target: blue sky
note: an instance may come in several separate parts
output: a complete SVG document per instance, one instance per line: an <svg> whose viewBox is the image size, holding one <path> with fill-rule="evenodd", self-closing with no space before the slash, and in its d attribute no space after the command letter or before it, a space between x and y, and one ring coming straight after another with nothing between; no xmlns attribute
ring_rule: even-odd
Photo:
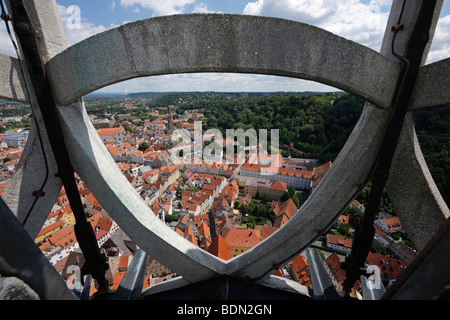
<svg viewBox="0 0 450 320"><path fill-rule="evenodd" d="M392 0L162 0L56 0L66 33L67 41L71 45L97 33L119 26L127 22L164 15L190 13L225 13L263 15L295 20L314 25L379 51ZM226 74L209 74L171 75L134 79L101 89L104 92L179 91L332 91L336 89L312 82L296 79L256 75ZM450 0L445 0L436 32L427 63L450 57ZM73 13L69 8L74 5L78 7L81 19L80 27L76 29L68 28L68 19ZM4 30L0 28L0 52L14 56L12 48L8 43Z"/></svg>

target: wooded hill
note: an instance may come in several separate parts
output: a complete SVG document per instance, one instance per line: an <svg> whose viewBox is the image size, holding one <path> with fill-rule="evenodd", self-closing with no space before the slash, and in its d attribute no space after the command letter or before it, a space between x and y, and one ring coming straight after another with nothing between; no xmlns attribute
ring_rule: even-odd
<svg viewBox="0 0 450 320"><path fill-rule="evenodd" d="M201 109L207 125L203 129L214 128L220 129L225 137L225 130L241 128L245 131L250 128L259 129L279 129L280 145L293 143L294 147L302 152L302 157L318 159L321 164L335 159L351 133L361 114L365 101L350 94L337 92L333 93L275 93L271 94L225 93L177 93L158 97L150 104L158 106L162 101L166 104L178 105L177 112L181 113L190 109ZM444 105L415 111L413 115L419 142L430 171L446 203L450 205L450 105ZM286 156L292 155L290 151L281 151Z"/></svg>

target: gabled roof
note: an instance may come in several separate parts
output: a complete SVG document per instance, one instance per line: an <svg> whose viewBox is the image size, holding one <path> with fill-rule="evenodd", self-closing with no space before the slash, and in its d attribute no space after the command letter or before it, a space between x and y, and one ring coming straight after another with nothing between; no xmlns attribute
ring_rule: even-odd
<svg viewBox="0 0 450 320"><path fill-rule="evenodd" d="M195 236L190 234L184 237L186 238L186 239L191 242L195 245L198 246L198 238Z"/></svg>
<svg viewBox="0 0 450 320"><path fill-rule="evenodd" d="M57 220L56 222L46 227L42 228L37 236L38 237L40 237L42 235L51 231L53 231L64 226L64 222L60 220Z"/></svg>
<svg viewBox="0 0 450 320"><path fill-rule="evenodd" d="M410 263L407 261L385 256L381 254L369 252L366 260L366 264L378 266L380 268L380 272L382 277L388 277L390 280L397 279Z"/></svg>
<svg viewBox="0 0 450 320"><path fill-rule="evenodd" d="M351 238L347 238L347 237L330 234L327 234L328 242L331 244L342 246L347 248L351 248L353 240Z"/></svg>
<svg viewBox="0 0 450 320"><path fill-rule="evenodd" d="M336 253L332 253L325 261L327 264L332 273L338 282L341 283L345 278L345 272L341 267L341 262L342 262L338 255Z"/></svg>
<svg viewBox="0 0 450 320"><path fill-rule="evenodd" d="M198 226L198 231L200 235L204 236L206 239L211 240L211 236L210 231L208 224L203 221L202 221L199 227Z"/></svg>
<svg viewBox="0 0 450 320"><path fill-rule="evenodd" d="M175 165L172 165L168 166L164 166L159 169L160 171L160 173L165 173L172 174L178 170L178 167Z"/></svg>
<svg viewBox="0 0 450 320"><path fill-rule="evenodd" d="M267 238L271 235L278 230L280 229L276 227L272 227L265 225L263 226L259 226L258 229L260 233L260 234L259 238L261 242L262 241ZM256 231L256 226L255 229Z"/></svg>
<svg viewBox="0 0 450 320"><path fill-rule="evenodd" d="M227 243L232 247L245 247L250 248L256 245L260 242L256 234L253 230L249 229L225 229L222 231L222 235Z"/></svg>
<svg viewBox="0 0 450 320"><path fill-rule="evenodd" d="M395 216L394 217L386 218L383 219L383 220L387 227L389 231L401 230L402 229L402 225L399 218Z"/></svg>
<svg viewBox="0 0 450 320"><path fill-rule="evenodd" d="M289 263L297 274L300 283L305 286L310 286L312 283L310 277L309 265L308 264L306 260L302 254L300 254L296 257Z"/></svg>
<svg viewBox="0 0 450 320"><path fill-rule="evenodd" d="M101 230L107 231L108 233L111 228L112 224L112 220L110 220L102 216L100 212L97 213L89 218L88 219L88 220L91 224L94 230L97 228Z"/></svg>
<svg viewBox="0 0 450 320"><path fill-rule="evenodd" d="M270 188L271 189L285 192L287 189L287 184L285 182L279 181L274 181Z"/></svg>
<svg viewBox="0 0 450 320"><path fill-rule="evenodd" d="M289 199L282 203L277 201L272 201L271 210L276 214L276 218L280 217L280 216L284 215L289 219L291 219L295 214L297 210L297 206L295 204L292 199L289 198Z"/></svg>
<svg viewBox="0 0 450 320"><path fill-rule="evenodd" d="M112 136L119 132L125 133L125 129L121 126L120 127L110 128L105 128L97 129L97 132L99 136Z"/></svg>
<svg viewBox="0 0 450 320"><path fill-rule="evenodd" d="M318 175L325 173L331 168L333 162L329 161L328 162L314 169L314 174L315 176Z"/></svg>
<svg viewBox="0 0 450 320"><path fill-rule="evenodd" d="M308 171L295 169L287 168L279 168L278 174L284 175L287 176L291 176L300 178L311 179L312 177L312 171Z"/></svg>
<svg viewBox="0 0 450 320"><path fill-rule="evenodd" d="M209 247L208 248L208 252L216 256L221 259L226 260L228 260L232 258L231 252L231 248L230 246L223 237L219 234L213 241Z"/></svg>
<svg viewBox="0 0 450 320"><path fill-rule="evenodd" d="M187 214L183 216L182 219L180 219L178 224L186 225L189 219L189 217Z"/></svg>

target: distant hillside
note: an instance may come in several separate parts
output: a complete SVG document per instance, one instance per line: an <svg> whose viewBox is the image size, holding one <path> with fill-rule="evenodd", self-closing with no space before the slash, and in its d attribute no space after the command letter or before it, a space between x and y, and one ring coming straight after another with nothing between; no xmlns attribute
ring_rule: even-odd
<svg viewBox="0 0 450 320"><path fill-rule="evenodd" d="M108 93L96 92L88 94L84 97L85 101L89 101L101 99L124 99L128 98L135 99L150 99L155 100L155 104L162 104L166 101L170 101L174 103L178 102L178 98L183 97L197 97L226 96L239 98L248 97L270 96L279 93L285 93L301 95L312 95L323 94L319 92L308 92L310 91L302 92L233 92L195 91L190 92L150 92L120 93Z"/></svg>

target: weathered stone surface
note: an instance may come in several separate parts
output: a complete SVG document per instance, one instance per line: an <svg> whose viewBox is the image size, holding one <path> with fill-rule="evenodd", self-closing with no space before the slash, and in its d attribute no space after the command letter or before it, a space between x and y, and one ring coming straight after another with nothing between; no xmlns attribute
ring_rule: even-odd
<svg viewBox="0 0 450 320"><path fill-rule="evenodd" d="M450 103L450 80L450 76L449 72L450 68L450 58L421 67L420 69L413 94L410 106L410 110Z"/></svg>
<svg viewBox="0 0 450 320"><path fill-rule="evenodd" d="M399 72L399 64L368 48L313 26L298 22L274 18L223 14L194 14L158 17L129 23L94 36L74 45L49 61L47 66L56 100L59 105L65 105L88 93L114 83L132 78L165 74L204 72L221 72L265 74L299 78L316 81L333 86L362 97L378 106L386 108L390 106Z"/></svg>
<svg viewBox="0 0 450 320"><path fill-rule="evenodd" d="M317 188L294 216L284 226L261 243L246 252L246 256L240 255L230 262L238 276L244 276L257 277L262 275L272 267L274 263L287 263L314 241L322 231L327 230L335 220L343 209L347 208L351 201L357 194L358 184L366 181L370 174L373 167L375 155L380 145L383 135L383 128L387 123L389 116L389 112L375 107L366 106L361 119L330 169Z"/></svg>
<svg viewBox="0 0 450 320"><path fill-rule="evenodd" d="M40 300L38 294L33 290L25 283L21 280L15 277L0 277L0 300Z"/></svg>
<svg viewBox="0 0 450 320"><path fill-rule="evenodd" d="M427 243L440 226L450 215L449 210L437 188L427 166L419 145L412 120L412 114L409 113L404 124L397 149L393 160L392 167L386 187L389 197L392 202L401 221L403 227L408 233L418 250L421 250Z"/></svg>
<svg viewBox="0 0 450 320"><path fill-rule="evenodd" d="M173 271L183 276L188 281L194 282L206 279L218 274L226 274L224 263L209 253L199 248L170 229L167 225L157 218L124 176L102 142L90 120L83 105L75 104L59 108L63 131L69 154L75 170L102 206L127 235L142 249L158 261Z"/></svg>
<svg viewBox="0 0 450 320"><path fill-rule="evenodd" d="M44 188L45 196L38 199L31 214L25 226L26 230L35 239L53 206L62 185L61 179L55 176L57 168L34 91L29 78L28 70L25 63L23 63L23 71L27 80L30 102L33 107L34 122L26 145L15 173L4 194L3 198L10 208L22 223L25 219L35 199L33 192L39 190L46 178L47 183ZM62 51L67 45L59 16L57 5L55 1L35 1L27 4L27 10L31 17L33 25L39 35L40 51L44 53L42 57L44 63L54 55ZM14 84L14 88L18 93L25 90L24 83ZM36 121L39 125L44 151L42 151L38 135ZM19 63L17 59L13 61L15 68L10 70L19 73ZM44 160L44 154L48 162L48 176ZM9 1L6 2L9 10ZM19 41L17 45L21 47ZM0 73L5 70L1 69Z"/></svg>
<svg viewBox="0 0 450 320"><path fill-rule="evenodd" d="M22 75L20 69L19 60L15 58L2 54L0 54L0 98L20 102L27 102L27 99L25 91L25 87Z"/></svg>
<svg viewBox="0 0 450 320"><path fill-rule="evenodd" d="M365 181L370 173L390 114L390 109L399 74L399 62L385 55L389 47L389 36L384 43L381 54L317 28L300 23L281 19L233 15L182 15L155 18L134 22L92 37L58 54L46 64L58 104L65 138L75 169L101 204L128 235L146 252L190 282L200 281L219 274L231 274L242 277L258 277L271 271L274 263L287 262L316 238L320 232L327 229L356 194L358 184ZM94 129L79 98L83 95L110 84L135 77L192 72L221 72L254 73L293 77L318 81L358 95L369 101L355 129L338 157L318 188L292 219L280 230L260 244L245 253L227 261L220 260L179 236L156 218L121 173ZM418 7L415 3L412 10L405 10L405 18L413 21ZM407 200L411 195L400 190L398 199ZM397 164L393 167L399 170L399 180L405 172ZM399 8L401 1L395 1L393 8ZM37 11L45 8L38 4ZM391 14L390 21L398 17ZM444 213L441 207L437 215ZM425 174L420 170L414 174ZM428 187L428 194L433 191Z"/></svg>

